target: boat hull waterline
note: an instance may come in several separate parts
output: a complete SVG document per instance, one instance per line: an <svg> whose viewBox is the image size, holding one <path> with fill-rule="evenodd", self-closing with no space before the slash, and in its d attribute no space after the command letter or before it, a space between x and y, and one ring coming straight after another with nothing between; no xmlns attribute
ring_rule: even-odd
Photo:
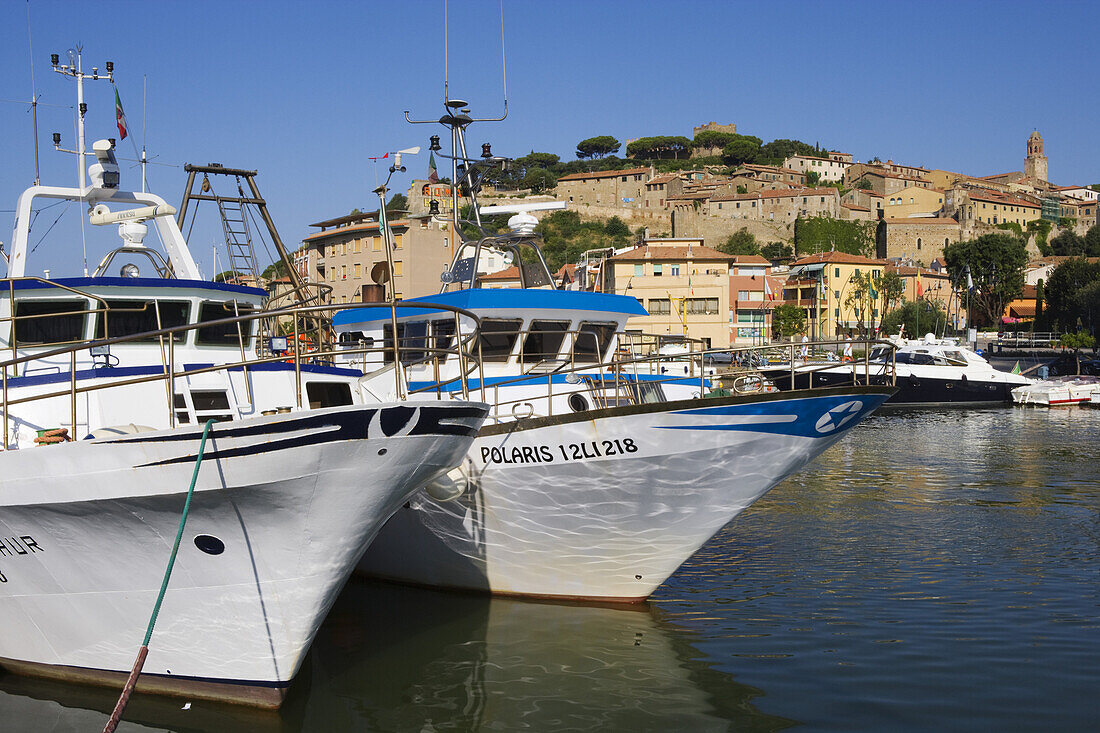
<svg viewBox="0 0 1100 733"><path fill-rule="evenodd" d="M774 395L701 399L606 409L595 418L581 413L560 417L536 418L482 428L464 464L471 486L455 500L437 501L423 491L389 520L358 565L362 574L417 584L534 597L631 602L644 600L716 532L775 485L825 450L890 396L892 388L864 387L817 391L801 397Z"/></svg>
<svg viewBox="0 0 1100 733"><path fill-rule="evenodd" d="M487 408L465 404L431 406L351 406L238 421L213 429L199 474L184 536L137 690L278 707L316 632L362 552L386 519L427 481L461 461ZM202 426L0 453L0 627L0 665L17 672L108 685L120 685L132 665L163 577L193 469Z"/></svg>

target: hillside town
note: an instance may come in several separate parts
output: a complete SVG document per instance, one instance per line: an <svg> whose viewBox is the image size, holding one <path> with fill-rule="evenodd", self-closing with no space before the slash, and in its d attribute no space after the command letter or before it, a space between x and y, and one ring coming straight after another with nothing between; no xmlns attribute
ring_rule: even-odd
<svg viewBox="0 0 1100 733"><path fill-rule="evenodd" d="M972 324L993 327L1031 322L1036 316L1043 278L1069 254L1053 251L1051 241L1097 239L1098 192L1093 186L1052 184L1040 132L1027 136L1021 170L982 176L876 159L864 163L841 151L800 152L784 157L781 164L722 164L720 143L737 140L736 125L710 123L694 128L694 146L651 137L627 144L628 159L649 140L692 150L670 171L661 171L663 161L639 160L643 165L567 173L529 188L501 181L485 188L483 199L496 204L560 201L582 221L613 222L631 235L612 247L586 246L581 257L555 264L559 287L619 293L637 298L650 315L630 320L630 329L700 340L712 348L762 343L800 333L819 340L878 334L887 314L910 302L923 304L927 328L956 333ZM439 275L454 258L455 234L450 220L452 192L448 179L414 180L403 198L401 212L388 211L394 254L390 272L377 212L351 214L317 222L293 257L299 277L331 287L330 302L340 304L429 295L439 291ZM976 313L971 300L979 272L950 271L945 255L952 246L997 234L1015 235L1026 247L1022 286L997 303L996 312ZM519 287L518 269L499 255L487 254L478 265L483 288ZM619 142L606 136L591 141L606 141L602 152L618 151ZM805 233L815 226L823 232L811 240ZM274 291L288 284L284 278L270 284ZM839 241L854 231L858 243ZM736 239L749 247L730 246Z"/></svg>

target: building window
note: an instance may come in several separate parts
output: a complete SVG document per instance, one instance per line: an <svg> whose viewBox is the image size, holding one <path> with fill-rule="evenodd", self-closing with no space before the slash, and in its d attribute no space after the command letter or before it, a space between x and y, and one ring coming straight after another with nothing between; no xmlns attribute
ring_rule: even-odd
<svg viewBox="0 0 1100 733"><path fill-rule="evenodd" d="M361 263L357 262L354 265L354 278L361 278Z"/></svg>
<svg viewBox="0 0 1100 733"><path fill-rule="evenodd" d="M666 315L670 314L670 300L666 298L667 299L650 299L648 309L650 315Z"/></svg>
<svg viewBox="0 0 1100 733"><path fill-rule="evenodd" d="M834 288L834 298L838 300L839 300L840 296L840 294L839 290L835 290Z"/></svg>
<svg viewBox="0 0 1100 733"><path fill-rule="evenodd" d="M922 240L919 236L916 241L916 247L919 251L922 247Z"/></svg>
<svg viewBox="0 0 1100 733"><path fill-rule="evenodd" d="M674 264L670 266L670 276L679 276L680 272L680 264Z"/></svg>
<svg viewBox="0 0 1100 733"><path fill-rule="evenodd" d="M640 277L644 275L644 264L634 264L634 276Z"/></svg>
<svg viewBox="0 0 1100 733"><path fill-rule="evenodd" d="M714 315L718 314L718 298L689 298L686 302L686 313L698 315Z"/></svg>
<svg viewBox="0 0 1100 733"><path fill-rule="evenodd" d="M662 264L653 264L653 275L657 277L662 276L663 272L663 268Z"/></svg>
<svg viewBox="0 0 1100 733"><path fill-rule="evenodd" d="M394 276L399 277L403 275L403 261L394 261L393 265L394 267Z"/></svg>
<svg viewBox="0 0 1100 733"><path fill-rule="evenodd" d="M746 300L750 299L750 292L747 290L738 290L738 300Z"/></svg>
<svg viewBox="0 0 1100 733"><path fill-rule="evenodd" d="M840 272L839 267L835 267L834 270L834 276L838 278L840 277Z"/></svg>

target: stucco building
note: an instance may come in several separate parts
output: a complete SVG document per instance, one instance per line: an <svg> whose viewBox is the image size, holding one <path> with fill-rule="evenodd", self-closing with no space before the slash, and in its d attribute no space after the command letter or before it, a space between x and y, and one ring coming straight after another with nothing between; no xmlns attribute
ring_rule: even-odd
<svg viewBox="0 0 1100 733"><path fill-rule="evenodd" d="M850 155L841 153L834 153L827 157L821 157L797 155L786 158L783 163L783 168L795 170L803 174L816 173L821 181L841 181L848 167L852 164Z"/></svg>
<svg viewBox="0 0 1100 733"><path fill-rule="evenodd" d="M611 272L610 287L614 293L636 297L650 315L633 317L628 321L627 329L651 334L681 335L704 340L710 347L729 347L729 273L734 257L704 246L699 238L667 238L646 240L644 244L610 258Z"/></svg>
<svg viewBox="0 0 1100 733"><path fill-rule="evenodd" d="M887 262L882 259L874 259L832 251L801 258L791 265L783 291L783 302L801 307L805 314L809 335L812 340L837 338L849 333L872 332L880 320L883 297L876 289L875 297L859 302L850 300L853 290L853 278L857 275L870 273L873 280L880 280Z"/></svg>
<svg viewBox="0 0 1100 733"><path fill-rule="evenodd" d="M628 209L640 209L644 207L646 188L646 181L653 177L653 169L652 167L570 174L559 178L556 190L557 199L572 203L574 208L589 205L611 206Z"/></svg>

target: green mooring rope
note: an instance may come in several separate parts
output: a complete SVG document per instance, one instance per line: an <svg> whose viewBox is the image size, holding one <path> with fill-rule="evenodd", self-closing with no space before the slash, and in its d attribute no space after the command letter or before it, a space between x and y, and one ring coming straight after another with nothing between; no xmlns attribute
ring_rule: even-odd
<svg viewBox="0 0 1100 733"><path fill-rule="evenodd" d="M150 640L169 582L183 534L200 468L203 458L208 435L215 422L212 418L205 423L190 485L187 494L176 537L155 605L151 615L143 643L135 663L114 710L104 729L104 733L114 733L135 687L146 657Z"/></svg>
<svg viewBox="0 0 1100 733"><path fill-rule="evenodd" d="M205 423L191 481L174 544L164 576L157 600L152 613L142 646L148 646L171 576L183 534L200 468L203 458L208 435L216 421L212 419Z"/></svg>

